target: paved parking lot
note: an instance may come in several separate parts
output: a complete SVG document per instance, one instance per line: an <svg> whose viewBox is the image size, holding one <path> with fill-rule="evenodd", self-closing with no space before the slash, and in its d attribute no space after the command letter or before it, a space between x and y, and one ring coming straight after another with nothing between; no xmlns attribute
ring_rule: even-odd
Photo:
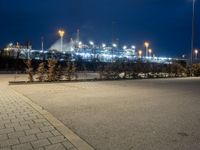
<svg viewBox="0 0 200 150"><path fill-rule="evenodd" d="M120 81L100 82L70 83L52 84L30 85L20 85L11 86L13 89L23 94L42 107L47 110L86 141L98 150L161 150L186 150L191 149L195 150L200 149L200 78L186 78L184 79L167 79Z"/></svg>

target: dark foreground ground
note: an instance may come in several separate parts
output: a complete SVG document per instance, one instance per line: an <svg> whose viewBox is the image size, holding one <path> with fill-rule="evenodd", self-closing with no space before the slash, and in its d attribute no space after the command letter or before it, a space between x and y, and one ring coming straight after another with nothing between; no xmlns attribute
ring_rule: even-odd
<svg viewBox="0 0 200 150"><path fill-rule="evenodd" d="M58 119L80 136L82 138L98 150L196 150L200 149L200 78L186 78L184 79L172 79L144 80L122 81L74 83L53 84L33 85L18 85L12 86L12 88L30 98L36 103L40 105L50 112Z"/></svg>

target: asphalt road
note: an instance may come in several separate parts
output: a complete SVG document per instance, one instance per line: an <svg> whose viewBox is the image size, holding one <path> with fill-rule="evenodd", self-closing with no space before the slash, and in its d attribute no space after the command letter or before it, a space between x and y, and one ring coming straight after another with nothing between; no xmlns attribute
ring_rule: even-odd
<svg viewBox="0 0 200 150"><path fill-rule="evenodd" d="M12 86L12 88L30 98L36 103L40 105L50 112L58 119L71 129L87 142L98 150L200 150L200 78L186 78L184 79L166 79L121 81L77 83L52 84L34 85L18 85Z"/></svg>

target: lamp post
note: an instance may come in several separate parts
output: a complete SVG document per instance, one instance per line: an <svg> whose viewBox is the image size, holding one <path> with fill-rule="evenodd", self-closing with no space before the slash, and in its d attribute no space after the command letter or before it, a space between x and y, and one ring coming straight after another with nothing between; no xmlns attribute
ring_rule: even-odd
<svg viewBox="0 0 200 150"><path fill-rule="evenodd" d="M95 52L96 54L95 50L94 43L93 41L89 41L89 43L91 46L93 55L93 59L95 59ZM91 55L91 60L92 58L92 53Z"/></svg>
<svg viewBox="0 0 200 150"><path fill-rule="evenodd" d="M114 47L116 49L117 48L117 44L113 43L112 46L113 46L112 51L112 63L113 61L113 52L114 54L113 49Z"/></svg>
<svg viewBox="0 0 200 150"><path fill-rule="evenodd" d="M148 49L150 44L147 42L145 42L144 45L146 49L146 58L148 55Z"/></svg>
<svg viewBox="0 0 200 150"><path fill-rule="evenodd" d="M126 50L127 48L127 46L125 44L123 47L123 50Z"/></svg>
<svg viewBox="0 0 200 150"><path fill-rule="evenodd" d="M105 49L106 48L106 44L104 43L102 43L102 48Z"/></svg>
<svg viewBox="0 0 200 150"><path fill-rule="evenodd" d="M198 50L196 49L194 50L195 56L196 61L198 57Z"/></svg>
<svg viewBox="0 0 200 150"><path fill-rule="evenodd" d="M152 55L152 49L150 48L148 49L149 57L153 56Z"/></svg>
<svg viewBox="0 0 200 150"><path fill-rule="evenodd" d="M61 41L61 51L63 51L63 39L65 32L64 30L59 30L58 33L60 35Z"/></svg>
<svg viewBox="0 0 200 150"><path fill-rule="evenodd" d="M140 59L142 56L142 52L143 54L142 50L139 50L138 52Z"/></svg>
<svg viewBox="0 0 200 150"><path fill-rule="evenodd" d="M193 0L192 15L192 31L191 46L191 53L190 64L192 67L193 61L193 56L194 46L195 32L195 4L196 0Z"/></svg>

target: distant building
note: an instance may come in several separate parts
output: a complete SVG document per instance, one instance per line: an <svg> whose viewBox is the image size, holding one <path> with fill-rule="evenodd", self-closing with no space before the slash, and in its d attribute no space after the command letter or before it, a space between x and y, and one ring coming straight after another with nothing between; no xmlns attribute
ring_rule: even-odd
<svg viewBox="0 0 200 150"><path fill-rule="evenodd" d="M16 44L10 43L3 49L4 56L6 56L16 58L24 58L22 57L26 58L28 56L25 56L29 54L28 53L32 48L32 46L30 45L22 45L17 42Z"/></svg>

